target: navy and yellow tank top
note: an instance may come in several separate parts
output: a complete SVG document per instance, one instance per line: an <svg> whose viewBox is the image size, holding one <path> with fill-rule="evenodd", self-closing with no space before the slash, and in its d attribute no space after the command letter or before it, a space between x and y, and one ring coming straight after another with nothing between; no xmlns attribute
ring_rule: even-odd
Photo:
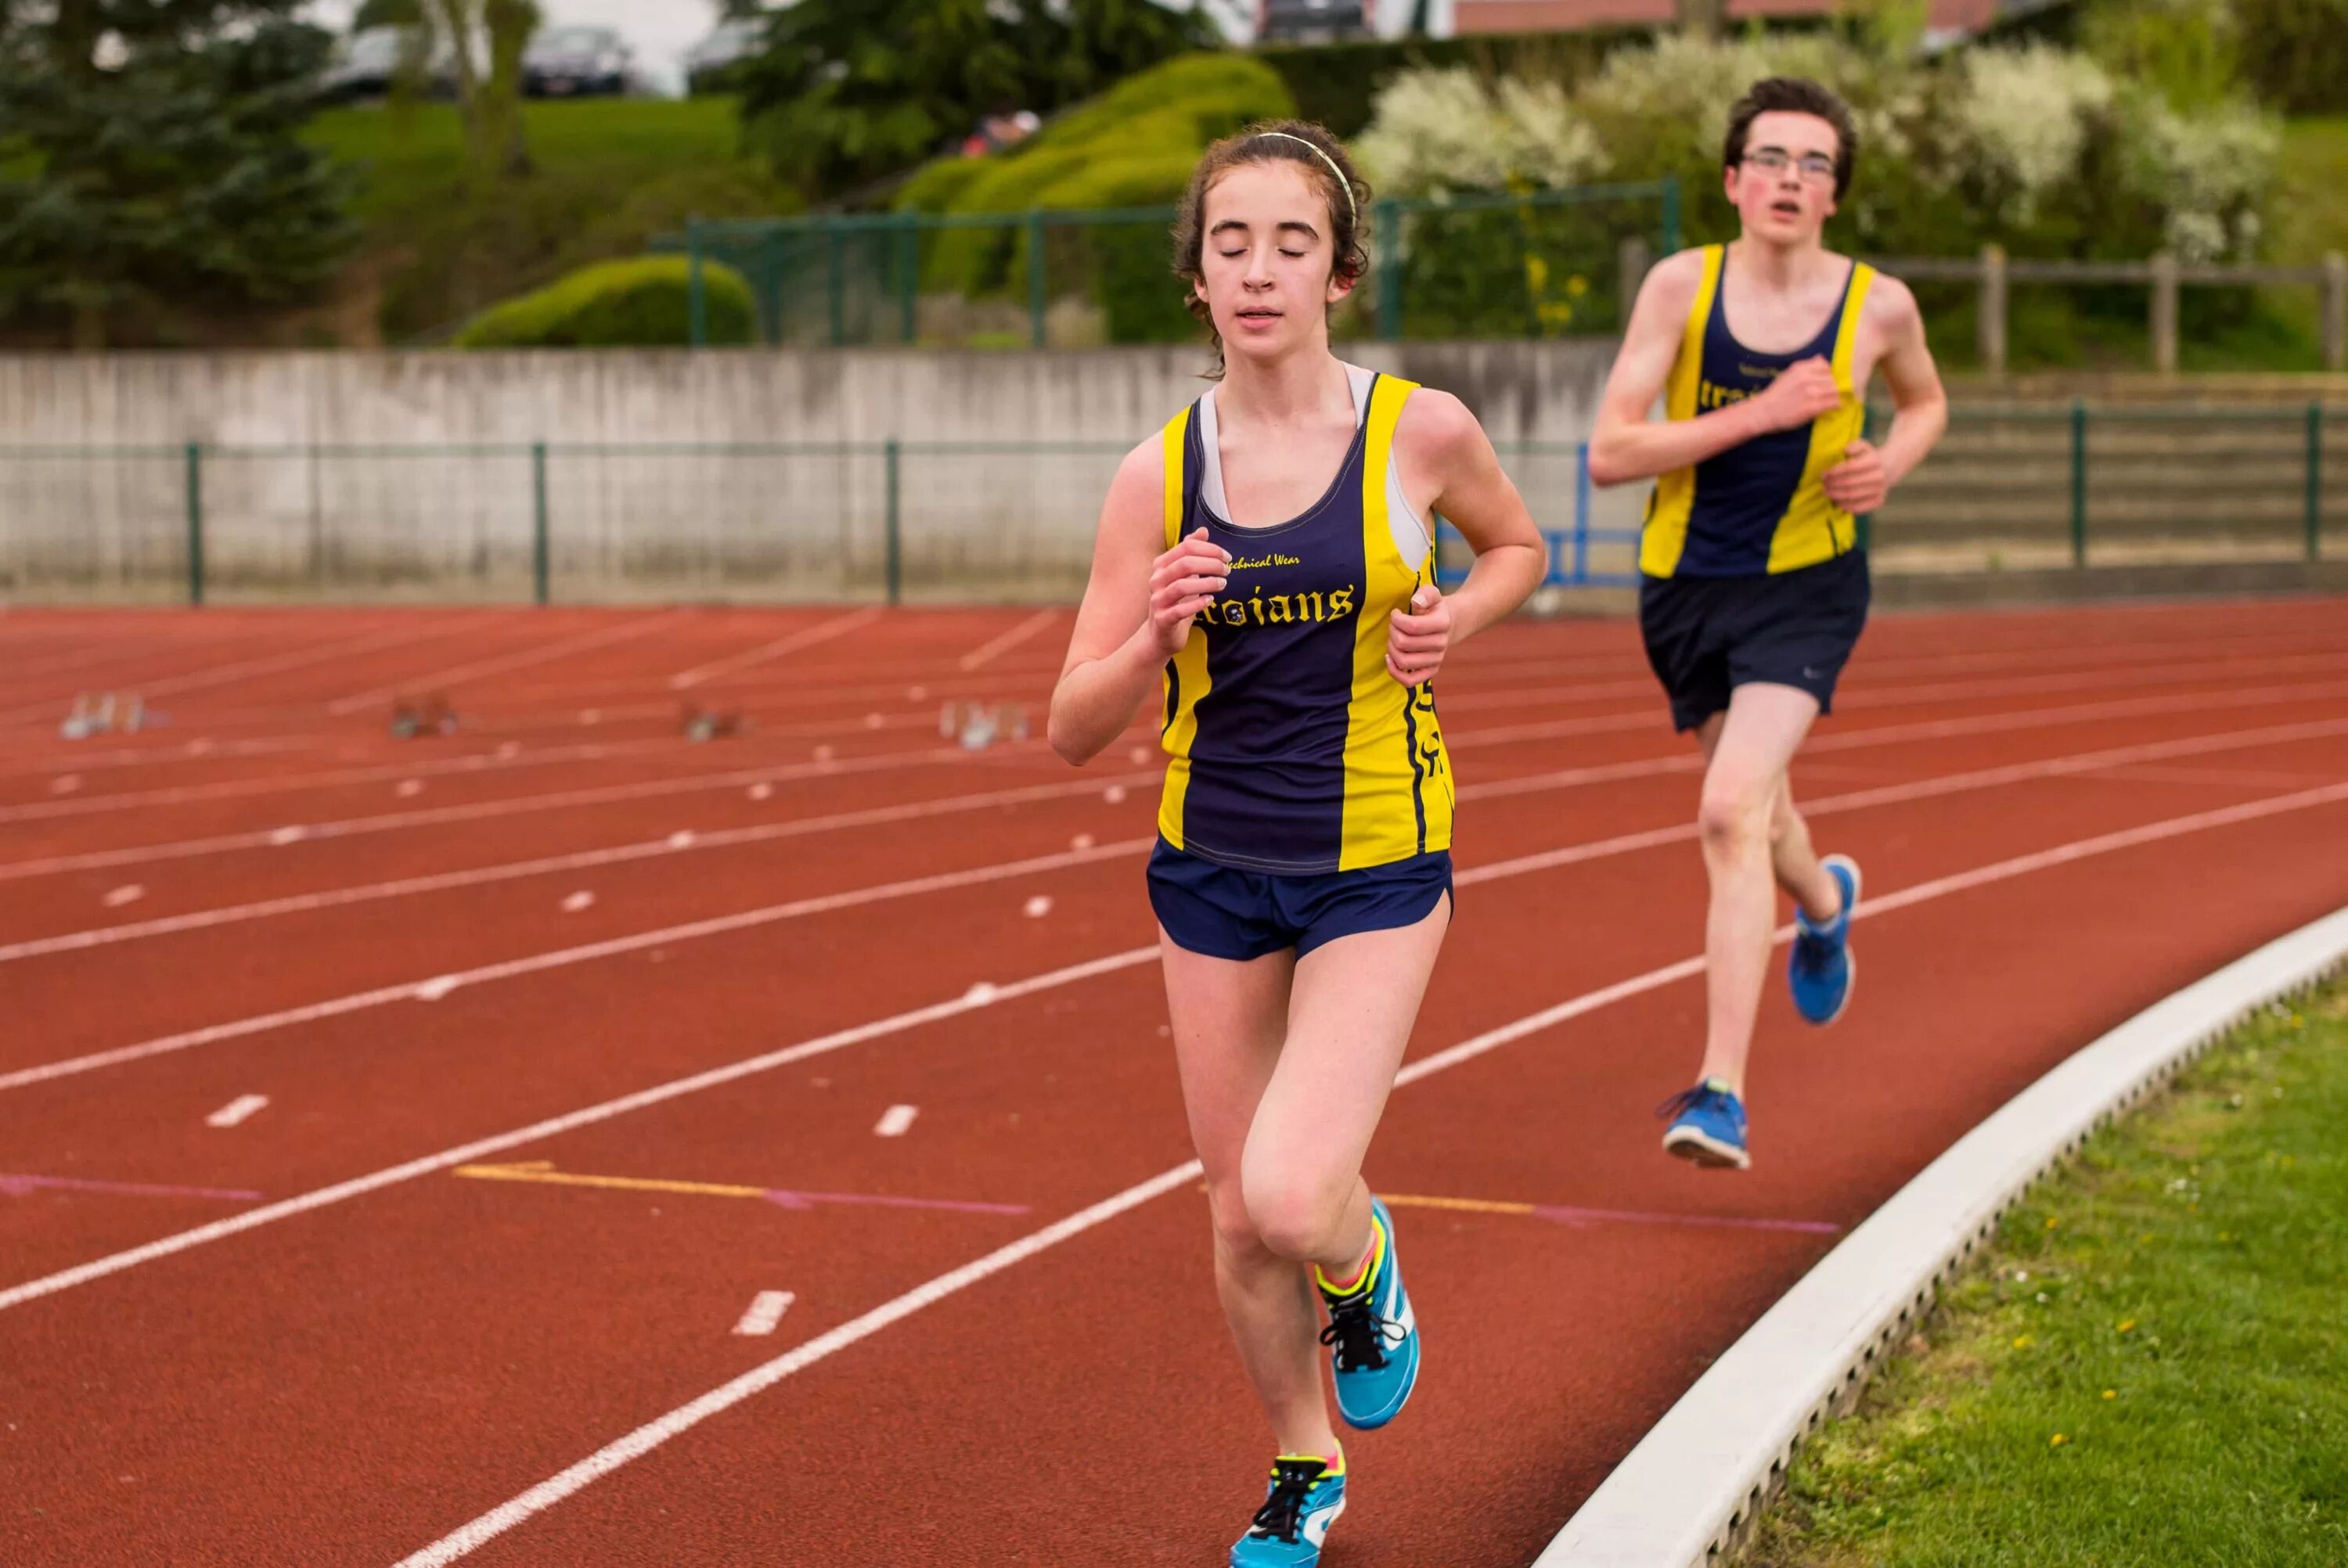
<svg viewBox="0 0 2348 1568"><path fill-rule="evenodd" d="M1433 543L1402 496L1392 461L1395 429L1414 384L1351 367L1359 427L1331 487L1303 514L1281 525L1237 528L1225 518L1212 391L1166 426L1164 525L1168 547L1201 527L1233 558L1225 591L1198 616L1187 645L1165 666L1162 745L1169 755L1159 833L1174 848L1243 869L1302 876L1374 866L1450 847L1454 789L1430 684L1405 688L1385 668L1390 619L1433 574Z"/></svg>
<svg viewBox="0 0 2348 1568"><path fill-rule="evenodd" d="M1787 354L1764 354L1740 344L1729 332L1724 305L1726 248L1705 247L1702 274L1666 393L1666 417L1687 420L1764 391L1784 369L1806 358L1827 356L1843 396L1840 406L1807 425L1765 435L1660 478L1649 500L1640 557L1641 571L1651 578L1773 575L1810 566L1847 552L1856 544L1856 520L1828 497L1821 478L1864 430L1864 410L1852 381L1858 325L1875 271L1856 261L1839 305L1813 341Z"/></svg>

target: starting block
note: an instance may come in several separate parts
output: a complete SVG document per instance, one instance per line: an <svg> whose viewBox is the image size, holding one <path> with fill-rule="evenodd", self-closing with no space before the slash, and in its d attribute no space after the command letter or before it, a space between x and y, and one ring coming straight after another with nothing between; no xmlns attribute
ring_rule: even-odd
<svg viewBox="0 0 2348 1568"><path fill-rule="evenodd" d="M1000 740L1025 741L1031 733L1025 704L983 704L974 702L965 702L949 700L941 710L941 737L958 740L965 750L980 751Z"/></svg>
<svg viewBox="0 0 2348 1568"><path fill-rule="evenodd" d="M396 739L412 739L423 734L453 735L458 728L458 716L444 696L435 694L420 700L402 698L396 702L389 726L389 733Z"/></svg>
<svg viewBox="0 0 2348 1568"><path fill-rule="evenodd" d="M747 715L738 710L716 711L689 706L682 713L682 731L687 740L695 743L702 743L718 738L729 738L747 733L752 726Z"/></svg>
<svg viewBox="0 0 2348 1568"><path fill-rule="evenodd" d="M118 729L129 734L168 722L165 714L148 712L140 695L107 692L93 700L88 693L77 694L72 711L60 724L60 733L63 739L77 741Z"/></svg>

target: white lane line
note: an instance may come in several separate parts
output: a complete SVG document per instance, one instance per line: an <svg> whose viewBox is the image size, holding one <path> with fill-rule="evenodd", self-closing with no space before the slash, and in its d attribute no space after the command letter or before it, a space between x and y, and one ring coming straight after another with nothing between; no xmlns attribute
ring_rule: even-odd
<svg viewBox="0 0 2348 1568"><path fill-rule="evenodd" d="M973 987L960 999L920 1008L476 1141L101 1258L0 1291L1 1311L192 1248L497 1153L819 1055L1005 1001L1087 980L1152 961L1159 951L1154 943L1010 983ZM2348 784L2257 801L2076 842L1867 900L1854 917L1869 917L1949 893L2115 850L2348 800ZM1692 958L1589 994L1623 996L1695 972L1702 959ZM1440 1054L1476 1053L1512 1037L1510 1024ZM1162 1190L1200 1174L1195 1162L1143 1185Z"/></svg>
<svg viewBox="0 0 2348 1568"><path fill-rule="evenodd" d="M1194 1160L948 1273L809 1341L640 1429L396 1564L395 1568L440 1568L691 1428L793 1375L962 1290L1199 1177L1202 1167Z"/></svg>
<svg viewBox="0 0 2348 1568"><path fill-rule="evenodd" d="M752 845L857 827L883 825L1084 794L1097 784L1074 783L1006 789L798 819L745 828L668 835L659 839L523 861L298 895L0 945L0 963L240 922L654 858L673 854ZM1089 838L1073 848L1091 848Z"/></svg>
<svg viewBox="0 0 2348 1568"><path fill-rule="evenodd" d="M870 607L800 630L760 646L671 676L667 683L671 690L686 690L708 681L843 635L871 622L883 613L879 607Z"/></svg>
<svg viewBox="0 0 2348 1568"><path fill-rule="evenodd" d="M1890 706L2099 689L2121 689L2173 682L2230 681L2237 687L2249 682L2337 670L2348 664L2348 654L2314 653L2256 661L2249 671L2233 671L2203 660L2157 666L2138 666L2117 671L2085 670L2049 674L1929 683L1899 684L1881 681L1879 672L1870 668L1857 671L1838 699L1841 708ZM1608 698L1655 696L1653 680L1613 682L1534 685L1463 694L1447 691L1439 702L1444 713Z"/></svg>
<svg viewBox="0 0 2348 1568"><path fill-rule="evenodd" d="M774 781L933 763L960 765L970 759L956 748L878 754L838 763L790 764L549 794L283 828L0 864L0 880L147 863L297 841L304 836L333 837L524 814L561 807L747 785L754 792ZM2334 682L2234 693L2198 694L2189 698L2132 699L1941 721L1930 721L1814 734L1805 745L1807 754L1930 739L2157 713L2178 713L2348 695L2348 683ZM1459 798L1470 799L1694 770L1701 764L1693 749L1656 757L1464 785ZM1151 759L1149 747L1135 746L1130 755L1137 767Z"/></svg>
<svg viewBox="0 0 2348 1568"><path fill-rule="evenodd" d="M397 985L0 1075L0 1091L282 1027L302 1024L405 999L438 1002L461 985L507 978L784 918L1015 876L1041 866L1057 868L1141 851L1153 840L1136 839L1097 849L1086 846L1060 855L855 890L538 956L466 972ZM2219 749L2227 744L2265 743L2348 732L2348 721L2330 721L2139 745L1951 775L1818 798L1805 805L1813 816L1900 803L2106 766L2115 760ZM1683 823L1564 847L1462 870L1456 879L1464 886L1692 839L1694 826ZM990 982L978 982L964 999L982 1005L994 995Z"/></svg>
<svg viewBox="0 0 2348 1568"><path fill-rule="evenodd" d="M962 657L957 666L964 673L980 669L1002 653L1025 641L1053 623L1059 612L1056 610L1045 610L1036 613Z"/></svg>
<svg viewBox="0 0 2348 1568"><path fill-rule="evenodd" d="M1075 983L1154 960L1159 954L1155 944L1047 972L996 989L982 1001L964 997L910 1010L472 1142L172 1235L0 1291L0 1311L179 1253L500 1153L831 1051L964 1014L979 1008Z"/></svg>
<svg viewBox="0 0 2348 1568"><path fill-rule="evenodd" d="M418 674L337 699L325 706L329 714L342 716L405 693L428 690L541 663L596 648L638 639L666 628L689 612L678 610L625 621L578 635L436 671Z"/></svg>
<svg viewBox="0 0 2348 1568"><path fill-rule="evenodd" d="M239 1097L206 1117L207 1125L216 1128L233 1128L271 1103L267 1095L247 1094Z"/></svg>
<svg viewBox="0 0 2348 1568"><path fill-rule="evenodd" d="M2325 721L2154 743L2005 765L1804 799L1799 806L1807 818L2036 780L2078 774L2144 757L2182 755L2348 734L2348 720ZM1461 885L1591 860L1629 851L1695 838L1697 830L1694 823L1683 823L1476 866L1457 873L1454 879Z"/></svg>
<svg viewBox="0 0 2348 1568"><path fill-rule="evenodd" d="M1905 738L1925 738L1993 732L2148 714L2240 708L2348 695L2348 682L2333 682L2301 685L2137 698L1913 723L1813 735L1804 742L1803 755L1869 743L1866 737L1897 732ZM1621 714L1478 730L1446 731L1447 741L1456 749L1491 744L1502 744L1667 725L1668 720L1659 708L1642 714Z"/></svg>
<svg viewBox="0 0 2348 1568"><path fill-rule="evenodd" d="M460 988L511 979L639 951L887 900L973 886L1143 852L1155 839L1136 839L1105 845L1091 851L1069 851L825 895L539 954L530 957L374 989L318 1002L0 1074L2 1091L299 1024L314 1022L409 999L438 1001Z"/></svg>
<svg viewBox="0 0 2348 1568"><path fill-rule="evenodd" d="M2216 709L2235 710L2268 703L2265 693L2215 693L2187 702L2168 699L2137 700L1947 720L1913 722L1811 735L1804 743L1803 757L1928 740L2050 727L2153 713L2178 713ZM1700 754L1692 748L1664 755L1522 775L1459 787L1460 800L1492 798L1581 784L1622 781L1657 774L1701 772ZM2275 702L2348 694L2348 685L2288 689L2293 695L2276 694ZM2332 722L2315 721L2321 731Z"/></svg>
<svg viewBox="0 0 2348 1568"><path fill-rule="evenodd" d="M543 748L525 755L495 752L470 753L429 760L333 770L304 774L277 774L109 794L78 801L0 807L0 822L113 812L437 775L490 773L583 761L589 762L676 753L678 743L665 737Z"/></svg>
<svg viewBox="0 0 2348 1568"><path fill-rule="evenodd" d="M280 845L313 838L323 839L546 812L557 809L727 788L753 782L788 782L885 771L901 767L967 764L970 755L954 747L874 754L834 763L774 764L716 774L697 774L385 814L109 850L91 851L0 865L0 881Z"/></svg>
<svg viewBox="0 0 2348 1568"><path fill-rule="evenodd" d="M946 1297L1162 1194L1198 1179L1203 1169L1194 1159L1133 1186L1102 1202L926 1283L644 1425L398 1563L396 1568L442 1568L698 1424L807 1368ZM2075 842L2054 850L1986 866L1862 904L1855 915L1875 916L2056 865L2211 827L2348 798L2348 784ZM1559 1023L1703 972L1700 954L1663 966L1535 1012L1408 1064L1395 1076L1396 1088L1406 1086ZM1778 943L1790 939L1790 925L1776 933Z"/></svg>
<svg viewBox="0 0 2348 1568"><path fill-rule="evenodd" d="M298 737L212 743L199 739L166 746L123 748L103 753L77 752L67 757L52 757L21 765L0 768L0 778L55 773L62 766L89 772L164 764L182 764L194 760L255 755L314 749L317 743L313 738Z"/></svg>
<svg viewBox="0 0 2348 1568"><path fill-rule="evenodd" d="M795 1298L794 1293L776 1290L759 1291L733 1329L735 1336L763 1337L772 1333Z"/></svg>
<svg viewBox="0 0 2348 1568"><path fill-rule="evenodd" d="M346 657L392 644L415 641L421 636L436 635L435 630L419 632L414 626L406 626L330 645L282 653L153 681L139 680L127 675L109 677L107 683L117 689L138 692L142 697L171 695L222 683L246 676L274 673ZM49 712L64 700L55 699L0 712L0 723ZM458 624L436 630L453 631L460 628Z"/></svg>
<svg viewBox="0 0 2348 1568"><path fill-rule="evenodd" d="M910 1130L918 1113L918 1108L909 1104L896 1104L889 1107L873 1129L875 1136L886 1138L901 1137Z"/></svg>

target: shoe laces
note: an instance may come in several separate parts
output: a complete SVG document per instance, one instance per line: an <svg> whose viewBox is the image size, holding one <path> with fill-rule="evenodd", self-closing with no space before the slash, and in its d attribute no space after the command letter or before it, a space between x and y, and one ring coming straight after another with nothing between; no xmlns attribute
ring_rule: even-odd
<svg viewBox="0 0 2348 1568"><path fill-rule="evenodd" d="M1725 1102L1730 1098L1725 1091L1715 1089L1707 1082L1701 1082L1668 1098L1658 1105L1654 1114L1659 1119L1676 1119L1694 1111L1709 1108L1715 1103Z"/></svg>
<svg viewBox="0 0 2348 1568"><path fill-rule="evenodd" d="M1328 1300L1330 1321L1320 1335L1320 1343L1334 1348L1335 1368L1340 1372L1382 1368L1388 1363L1387 1350L1399 1348L1407 1332L1399 1322L1380 1317L1372 1304L1373 1290L1365 1288L1344 1298Z"/></svg>
<svg viewBox="0 0 2348 1568"><path fill-rule="evenodd" d="M1298 1541L1304 1504L1327 1469L1326 1460L1312 1458L1282 1458L1275 1460L1272 1486L1265 1502L1253 1516L1250 1536L1292 1543Z"/></svg>

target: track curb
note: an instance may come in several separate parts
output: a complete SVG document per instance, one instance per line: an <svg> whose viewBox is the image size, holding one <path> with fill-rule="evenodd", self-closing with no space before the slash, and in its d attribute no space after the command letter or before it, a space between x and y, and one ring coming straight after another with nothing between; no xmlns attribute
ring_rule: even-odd
<svg viewBox="0 0 2348 1568"><path fill-rule="evenodd" d="M1743 1539L1801 1440L1854 1397L1877 1363L1931 1303L1939 1286L1988 1236L2001 1214L2099 1127L2153 1091L2254 1009L2312 986L2348 961L2348 907L2275 940L2156 1004L2073 1054L1960 1139L1859 1225L1755 1323L1657 1422L1536 1559L1535 1568L1688 1568L1718 1562Z"/></svg>

